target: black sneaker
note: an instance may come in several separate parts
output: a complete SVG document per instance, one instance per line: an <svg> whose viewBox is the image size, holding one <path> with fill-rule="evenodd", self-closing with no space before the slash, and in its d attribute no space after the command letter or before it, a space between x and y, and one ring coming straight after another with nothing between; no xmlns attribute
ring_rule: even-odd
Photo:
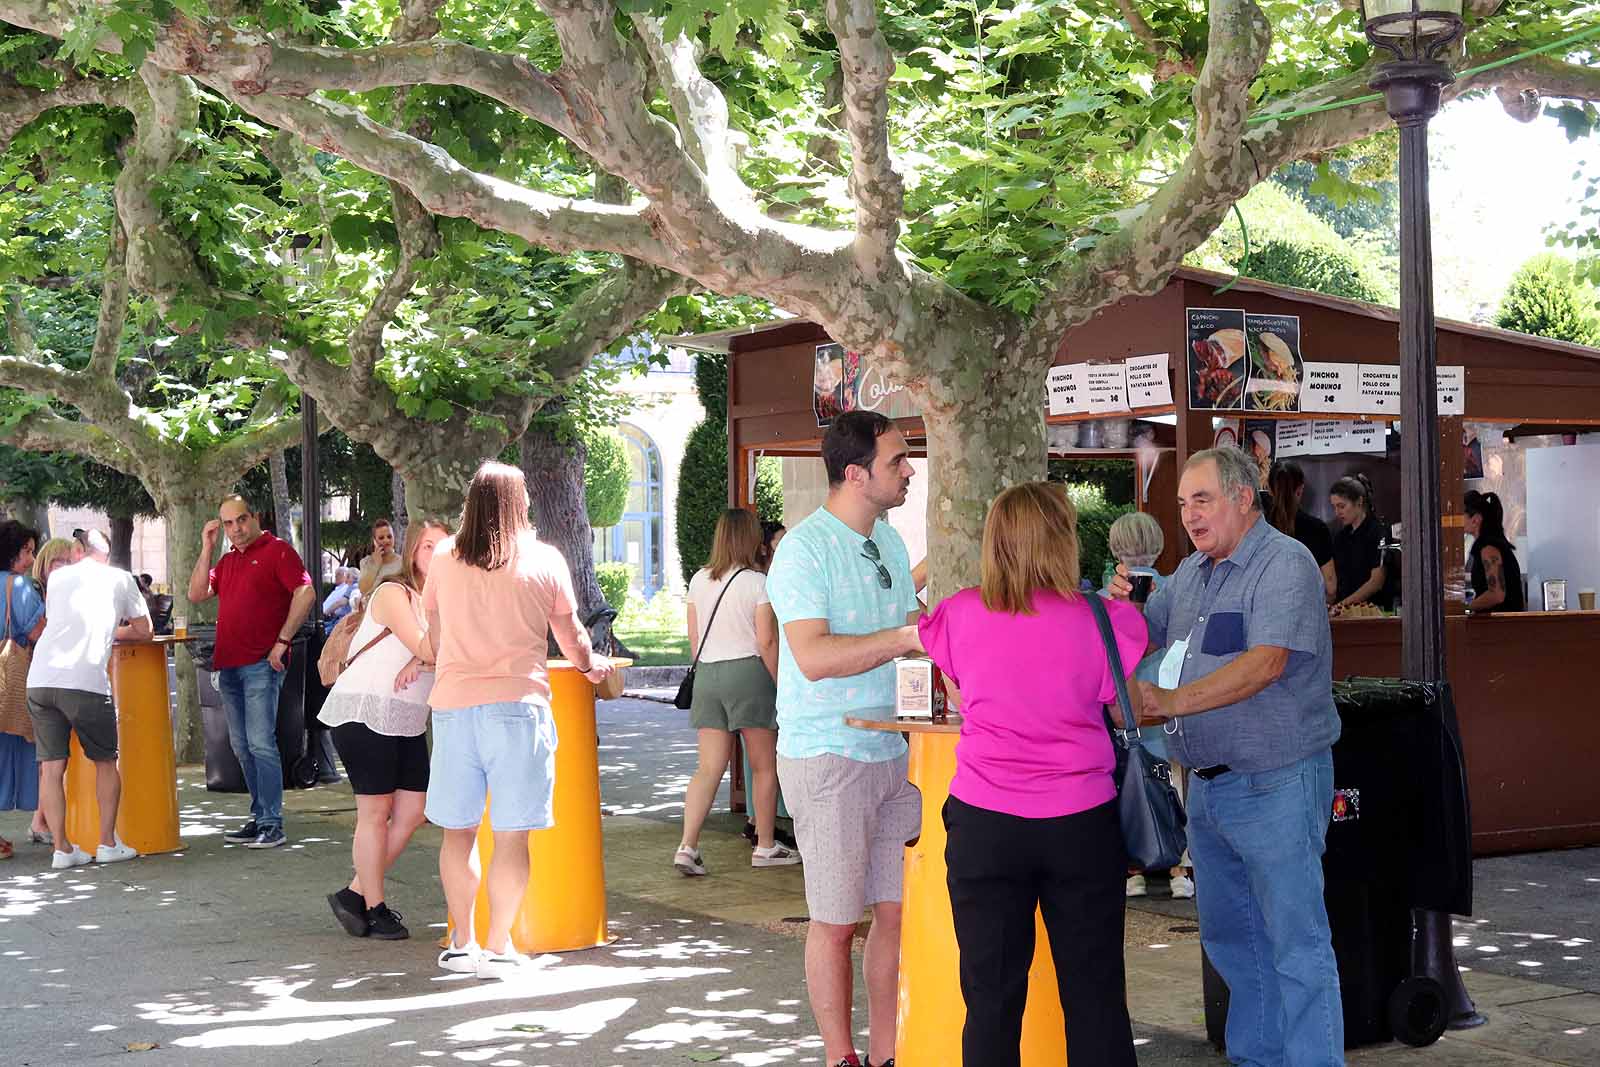
<svg viewBox="0 0 1600 1067"><path fill-rule="evenodd" d="M373 938L387 940L398 940L410 938L409 930L401 923L401 915L389 909L385 903L381 903L367 911L367 935Z"/></svg>
<svg viewBox="0 0 1600 1067"><path fill-rule="evenodd" d="M225 832L222 838L229 843L244 844L255 841L260 834L260 830L256 822L252 819L244 824L236 830Z"/></svg>
<svg viewBox="0 0 1600 1067"><path fill-rule="evenodd" d="M754 847L758 842L758 836L756 827L753 822L747 822L743 829L742 834L750 843Z"/></svg>
<svg viewBox="0 0 1600 1067"><path fill-rule="evenodd" d="M894 1067L895 1059L892 1057L881 1064L874 1064L868 1059L863 1061L863 1067Z"/></svg>
<svg viewBox="0 0 1600 1067"><path fill-rule="evenodd" d="M355 937L364 937L368 935L368 913L362 896L346 887L333 894L328 895L327 899L336 919L348 934Z"/></svg>
<svg viewBox="0 0 1600 1067"><path fill-rule="evenodd" d="M254 841L249 842L244 846L251 849L268 849L283 846L288 841L284 832L280 827L272 827L261 831Z"/></svg>

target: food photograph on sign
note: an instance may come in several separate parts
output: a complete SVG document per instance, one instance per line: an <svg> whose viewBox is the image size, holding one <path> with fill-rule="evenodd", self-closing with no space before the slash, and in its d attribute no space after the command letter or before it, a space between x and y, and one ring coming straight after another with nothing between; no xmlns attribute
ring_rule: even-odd
<svg viewBox="0 0 1600 1067"><path fill-rule="evenodd" d="M1251 315L1246 318L1246 332L1249 350L1246 407L1253 410L1291 412L1299 411L1300 386L1305 371L1300 351L1300 319L1296 315Z"/></svg>
<svg viewBox="0 0 1600 1067"><path fill-rule="evenodd" d="M1265 419L1244 420L1242 436L1239 443L1242 450L1254 460L1258 471L1258 488L1266 489L1277 449L1277 424L1275 420Z"/></svg>
<svg viewBox="0 0 1600 1067"><path fill-rule="evenodd" d="M1194 409L1236 409L1242 407L1247 373L1246 315L1242 310L1190 308L1187 312L1189 383L1189 408Z"/></svg>
<svg viewBox="0 0 1600 1067"><path fill-rule="evenodd" d="M813 406L819 426L826 426L847 408L844 403L845 353L843 346L836 343L817 345L814 370L813 393Z"/></svg>

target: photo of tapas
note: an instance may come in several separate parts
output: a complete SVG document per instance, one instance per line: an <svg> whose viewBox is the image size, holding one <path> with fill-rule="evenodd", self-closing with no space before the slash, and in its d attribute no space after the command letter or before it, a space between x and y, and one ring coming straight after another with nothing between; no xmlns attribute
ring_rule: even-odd
<svg viewBox="0 0 1600 1067"><path fill-rule="evenodd" d="M1299 411L1299 394L1305 366L1299 352L1299 321L1297 316L1252 316L1248 319L1246 332L1249 346L1247 405L1252 410L1290 412Z"/></svg>
<svg viewBox="0 0 1600 1067"><path fill-rule="evenodd" d="M819 427L827 426L847 409L844 402L845 351L840 344L832 343L817 346L814 369L813 394L813 406Z"/></svg>
<svg viewBox="0 0 1600 1067"><path fill-rule="evenodd" d="M1244 312L1230 309L1191 309L1188 314L1189 407L1197 409L1237 409L1242 407L1248 379L1247 349Z"/></svg>

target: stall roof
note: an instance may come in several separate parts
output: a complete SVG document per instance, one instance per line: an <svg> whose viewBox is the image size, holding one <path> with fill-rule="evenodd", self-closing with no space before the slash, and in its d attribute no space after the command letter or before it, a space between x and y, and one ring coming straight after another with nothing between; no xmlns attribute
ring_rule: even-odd
<svg viewBox="0 0 1600 1067"><path fill-rule="evenodd" d="M1393 308L1286 286L1184 266L1173 273L1170 282L1183 280L1219 286L1233 282L1231 289L1259 293L1398 324L1398 310ZM1439 331L1478 336L1547 350L1564 355L1600 361L1600 349L1489 326L1439 318L1435 326ZM784 316L726 330L665 338L665 344L690 350L727 354L733 338L759 333L801 321L796 316Z"/></svg>

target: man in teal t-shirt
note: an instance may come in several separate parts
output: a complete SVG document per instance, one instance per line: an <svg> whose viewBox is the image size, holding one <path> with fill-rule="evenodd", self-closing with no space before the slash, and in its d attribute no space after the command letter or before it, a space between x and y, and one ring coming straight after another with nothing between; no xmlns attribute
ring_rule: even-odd
<svg viewBox="0 0 1600 1067"><path fill-rule="evenodd" d="M907 780L906 745L898 733L848 726L846 717L893 720L896 688L894 658L920 649L914 621L919 613L906 547L882 514L904 503L912 472L904 436L881 414L856 411L838 417L829 429L821 446L831 488L826 505L790 529L777 549L766 585L780 628L778 691L778 771L804 861L809 923L806 956L807 986L829 1064L857 1067L851 1016L851 938L866 906L874 913L864 961L869 1011L869 1066L893 1061L904 843L920 833L921 795Z"/></svg>

